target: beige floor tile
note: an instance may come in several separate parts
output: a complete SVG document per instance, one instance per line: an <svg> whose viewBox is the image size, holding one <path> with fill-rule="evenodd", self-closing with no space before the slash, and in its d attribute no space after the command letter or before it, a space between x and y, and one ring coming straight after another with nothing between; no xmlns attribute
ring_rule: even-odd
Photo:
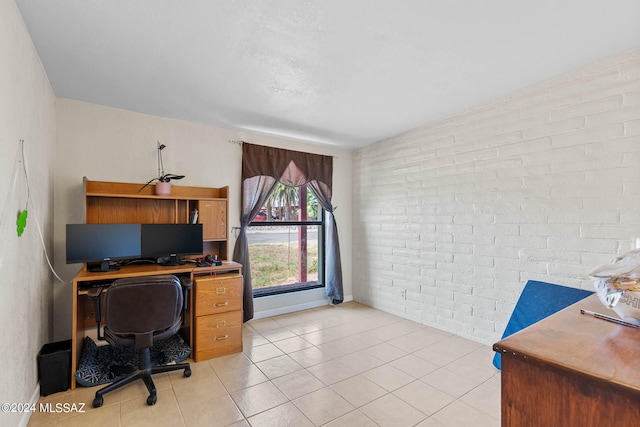
<svg viewBox="0 0 640 427"><path fill-rule="evenodd" d="M439 366L444 366L482 347L482 344L457 336L450 336L415 352L414 355L422 358Z"/></svg>
<svg viewBox="0 0 640 427"><path fill-rule="evenodd" d="M360 408L365 415L382 427L405 427L414 426L428 417L426 415L392 394L388 394Z"/></svg>
<svg viewBox="0 0 640 427"><path fill-rule="evenodd" d="M320 350L316 347L312 347L291 353L288 355L302 366L306 368L325 362L332 359L327 356Z"/></svg>
<svg viewBox="0 0 640 427"><path fill-rule="evenodd" d="M313 320L311 323L315 324L318 328L322 330L326 330L336 326L344 324L344 321L337 316L326 316L319 319Z"/></svg>
<svg viewBox="0 0 640 427"><path fill-rule="evenodd" d="M417 379L426 375L431 372L437 370L439 366L411 354L410 354L390 362L391 367L392 366L399 369Z"/></svg>
<svg viewBox="0 0 640 427"><path fill-rule="evenodd" d="M296 337L297 335L288 329L286 328L278 328L280 329L275 329L263 332L262 335L268 340L273 343L284 339Z"/></svg>
<svg viewBox="0 0 640 427"><path fill-rule="evenodd" d="M186 427L224 427L236 422L243 421L244 417L229 395L225 395L219 397L207 400L203 402L187 402L180 404L180 408L184 422Z"/></svg>
<svg viewBox="0 0 640 427"><path fill-rule="evenodd" d="M472 407L461 401L457 400L434 414L432 418L444 426L449 427L471 426L478 427L498 427L502 424L499 419L493 418L486 414Z"/></svg>
<svg viewBox="0 0 640 427"><path fill-rule="evenodd" d="M433 419L433 417L430 417L415 426L418 427L445 427L444 425L440 423Z"/></svg>
<svg viewBox="0 0 640 427"><path fill-rule="evenodd" d="M287 402L289 400L270 382L266 382L241 390L237 391L231 394L233 399L244 415L247 418Z"/></svg>
<svg viewBox="0 0 640 427"><path fill-rule="evenodd" d="M175 371L167 373L172 386L180 385L184 384L185 381L198 380L211 377L215 377L215 374L211 366L207 361L195 362L190 359L186 361L190 364L190 366L192 373L189 378L185 378L182 371Z"/></svg>
<svg viewBox="0 0 640 427"><path fill-rule="evenodd" d="M425 344L411 337L407 336L401 336L390 340L386 341L387 343L396 347L408 353L412 353L417 351L425 347Z"/></svg>
<svg viewBox="0 0 640 427"><path fill-rule="evenodd" d="M376 357L367 352L365 349L341 357L336 360L342 363L346 366L350 368L357 373L361 373L382 365L385 363Z"/></svg>
<svg viewBox="0 0 640 427"><path fill-rule="evenodd" d="M269 380L259 368L252 364L243 368L221 372L219 378L229 393L230 393L256 385L265 382Z"/></svg>
<svg viewBox="0 0 640 427"><path fill-rule="evenodd" d="M155 420L159 422L163 420L174 420L177 414L182 424L181 414L173 390L165 390L164 393L158 394L157 403L151 406L146 404L146 399L142 399L136 398L120 402L121 414L121 426L126 427L136 425L143 425Z"/></svg>
<svg viewBox="0 0 640 427"><path fill-rule="evenodd" d="M255 364L269 379L274 379L304 368L287 355L283 355L261 362Z"/></svg>
<svg viewBox="0 0 640 427"><path fill-rule="evenodd" d="M260 333L271 330L282 328L281 324L271 318L264 318L260 319L255 319L248 322L248 325L256 331Z"/></svg>
<svg viewBox="0 0 640 427"><path fill-rule="evenodd" d="M496 376L472 390L460 398L460 400L481 411L495 418L499 419L501 415L501 398L500 393L501 389L500 378L497 374Z"/></svg>
<svg viewBox="0 0 640 427"><path fill-rule="evenodd" d="M298 409L318 427L355 409L352 405L328 387L311 393L292 401Z"/></svg>
<svg viewBox="0 0 640 427"><path fill-rule="evenodd" d="M284 404L263 412L252 417L248 420L252 427L272 427L276 426L281 427L313 427L314 425L297 407L290 402Z"/></svg>
<svg viewBox="0 0 640 427"><path fill-rule="evenodd" d="M270 343L270 341L262 335L256 332L247 335L243 335L242 340L243 338L243 348L248 349L258 346Z"/></svg>
<svg viewBox="0 0 640 427"><path fill-rule="evenodd" d="M284 352L283 352L273 344L270 343L247 349L246 353L249 358L253 363L257 363L266 360L279 356L284 355Z"/></svg>
<svg viewBox="0 0 640 427"><path fill-rule="evenodd" d="M456 398L458 398L465 394L474 388L478 386L476 381L450 370L446 367L443 367L421 378L422 381Z"/></svg>
<svg viewBox="0 0 640 427"><path fill-rule="evenodd" d="M307 341L302 338L296 336L296 337L286 339L278 341L273 344L285 353L289 353L305 349L313 346L314 345Z"/></svg>
<svg viewBox="0 0 640 427"><path fill-rule="evenodd" d="M84 427L88 426L103 427L111 427L120 425L120 403L112 405L105 405L99 408L95 408L89 407L84 409L86 413L80 413L68 418L64 419L64 421L58 419L58 424L71 427Z"/></svg>
<svg viewBox="0 0 640 427"><path fill-rule="evenodd" d="M391 315L353 302L248 322L243 325L244 352L196 363L189 359L193 376L184 379L181 371L154 376L159 400L153 407L146 405L147 390L141 381L106 395L103 408L92 408L91 403L98 387L77 389L40 398L39 402L85 403L85 414L33 413L29 422L29 427L90 425L103 426L183 426L190 427L207 426L244 427L293 425L302 426L354 427L415 425L419 427L468 426L494 427L500 425L500 372L491 365L493 354L491 347Z"/></svg>
<svg viewBox="0 0 640 427"><path fill-rule="evenodd" d="M271 319L275 321L281 325L286 327L300 324L305 322L304 318L295 313L289 313L271 317Z"/></svg>
<svg viewBox="0 0 640 427"><path fill-rule="evenodd" d="M310 367L306 369L326 385L330 385L338 382L350 377L355 376L357 372L337 360L333 360Z"/></svg>
<svg viewBox="0 0 640 427"><path fill-rule="evenodd" d="M300 370L278 378L272 381L275 386L290 400L293 400L304 395L325 387L325 384L323 383L306 370Z"/></svg>
<svg viewBox="0 0 640 427"><path fill-rule="evenodd" d="M297 335L300 336L314 332L316 332L320 330L320 328L314 324L310 323L299 323L301 324L291 325L293 326L288 326L288 329Z"/></svg>
<svg viewBox="0 0 640 427"><path fill-rule="evenodd" d="M332 385L331 388L349 402L356 407L362 406L386 394L387 391L373 382L363 375L358 375L344 380Z"/></svg>
<svg viewBox="0 0 640 427"><path fill-rule="evenodd" d="M426 326L422 328L412 332L406 335L407 338L415 340L426 346L432 345L445 339L454 336L454 335L449 332L444 331L430 327Z"/></svg>
<svg viewBox="0 0 640 427"><path fill-rule="evenodd" d="M455 400L455 398L421 381L415 381L394 391L393 394L420 411L427 415L431 415L443 408Z"/></svg>
<svg viewBox="0 0 640 427"><path fill-rule="evenodd" d="M219 397L227 394L227 391L221 381L215 376L195 381L190 381L178 386L174 386L173 391L177 400L178 404L182 404L186 402L203 402L212 398ZM158 397L160 400L160 397L163 393L159 392Z"/></svg>
<svg viewBox="0 0 640 427"><path fill-rule="evenodd" d="M488 347L482 347L446 365L447 368L469 378L479 384L483 383L490 378L497 374L499 371L492 363L492 354L487 352Z"/></svg>
<svg viewBox="0 0 640 427"><path fill-rule="evenodd" d="M323 352L327 357L331 359L335 359L355 351L353 348L348 347L347 343L350 341L347 339L341 339L325 343L318 344L317 348Z"/></svg>
<svg viewBox="0 0 640 427"><path fill-rule="evenodd" d="M381 343L362 350L363 353L369 354L381 360L385 363L387 363L400 358L408 354L406 352L398 348L387 343Z"/></svg>
<svg viewBox="0 0 640 427"><path fill-rule="evenodd" d="M378 425L360 411L356 410L348 413L324 425L324 427L377 427Z"/></svg>
<svg viewBox="0 0 640 427"><path fill-rule="evenodd" d="M225 373L231 371L244 368L251 365L252 363L244 353L236 353L233 354L211 359L207 361L217 375L218 374Z"/></svg>
<svg viewBox="0 0 640 427"><path fill-rule="evenodd" d="M334 341L338 338L326 330L318 329L318 330L304 334L300 335L300 337L311 343L316 346L322 344L328 343L329 342Z"/></svg>
<svg viewBox="0 0 640 427"><path fill-rule="evenodd" d="M369 379L386 390L390 392L395 390L415 380L412 376L390 365L386 364L368 371L363 374Z"/></svg>

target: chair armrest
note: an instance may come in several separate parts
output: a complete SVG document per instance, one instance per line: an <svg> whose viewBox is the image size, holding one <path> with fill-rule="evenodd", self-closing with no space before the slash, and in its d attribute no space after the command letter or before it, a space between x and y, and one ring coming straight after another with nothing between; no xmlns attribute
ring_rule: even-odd
<svg viewBox="0 0 640 427"><path fill-rule="evenodd" d="M179 278L179 279L181 283L183 291L183 309L185 313L188 308L189 293L193 286L193 280L192 280L188 278L181 278L183 277Z"/></svg>

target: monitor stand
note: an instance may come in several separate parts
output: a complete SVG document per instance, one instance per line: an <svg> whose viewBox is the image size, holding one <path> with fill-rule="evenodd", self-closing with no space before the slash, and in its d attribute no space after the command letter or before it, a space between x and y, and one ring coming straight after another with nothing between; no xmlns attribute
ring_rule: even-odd
<svg viewBox="0 0 640 427"><path fill-rule="evenodd" d="M168 261L159 264L162 266L178 266L183 265L186 263L185 262L180 260L176 254L171 254Z"/></svg>
<svg viewBox="0 0 640 427"><path fill-rule="evenodd" d="M115 271L119 270L119 267L114 265L110 265L110 259L105 259L101 261L99 265L91 267L87 267L88 272L108 272Z"/></svg>

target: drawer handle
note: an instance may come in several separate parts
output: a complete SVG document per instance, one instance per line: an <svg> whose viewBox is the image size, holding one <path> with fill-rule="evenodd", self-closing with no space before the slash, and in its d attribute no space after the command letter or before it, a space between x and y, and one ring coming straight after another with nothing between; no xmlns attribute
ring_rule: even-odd
<svg viewBox="0 0 640 427"><path fill-rule="evenodd" d="M215 304L214 302L213 307L222 307L230 305L228 301L223 302L225 303Z"/></svg>
<svg viewBox="0 0 640 427"><path fill-rule="evenodd" d="M219 287L217 288L216 289L216 293L217 295L226 294L226 288L224 287Z"/></svg>
<svg viewBox="0 0 640 427"><path fill-rule="evenodd" d="M226 325L226 321L222 320L224 321L217 321L216 323L216 327L218 328L227 326Z"/></svg>
<svg viewBox="0 0 640 427"><path fill-rule="evenodd" d="M229 337L229 335L223 335L225 336L217 337L213 337L214 342L215 341L228 339Z"/></svg>

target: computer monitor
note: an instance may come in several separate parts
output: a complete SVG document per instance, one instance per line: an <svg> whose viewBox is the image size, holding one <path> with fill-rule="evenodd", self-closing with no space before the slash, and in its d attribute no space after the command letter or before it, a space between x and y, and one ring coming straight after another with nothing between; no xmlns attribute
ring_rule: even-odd
<svg viewBox="0 0 640 427"><path fill-rule="evenodd" d="M162 265L172 266L185 264L179 258L179 256L190 255L201 255L203 251L203 233L202 224L142 224L141 229L142 257L147 258L161 258L168 257L168 260L160 263Z"/></svg>
<svg viewBox="0 0 640 427"><path fill-rule="evenodd" d="M66 224L66 264L79 263L87 263L88 271L110 271L119 269L109 261L116 260L133 259L141 257L141 224ZM91 263L98 264L90 267Z"/></svg>

